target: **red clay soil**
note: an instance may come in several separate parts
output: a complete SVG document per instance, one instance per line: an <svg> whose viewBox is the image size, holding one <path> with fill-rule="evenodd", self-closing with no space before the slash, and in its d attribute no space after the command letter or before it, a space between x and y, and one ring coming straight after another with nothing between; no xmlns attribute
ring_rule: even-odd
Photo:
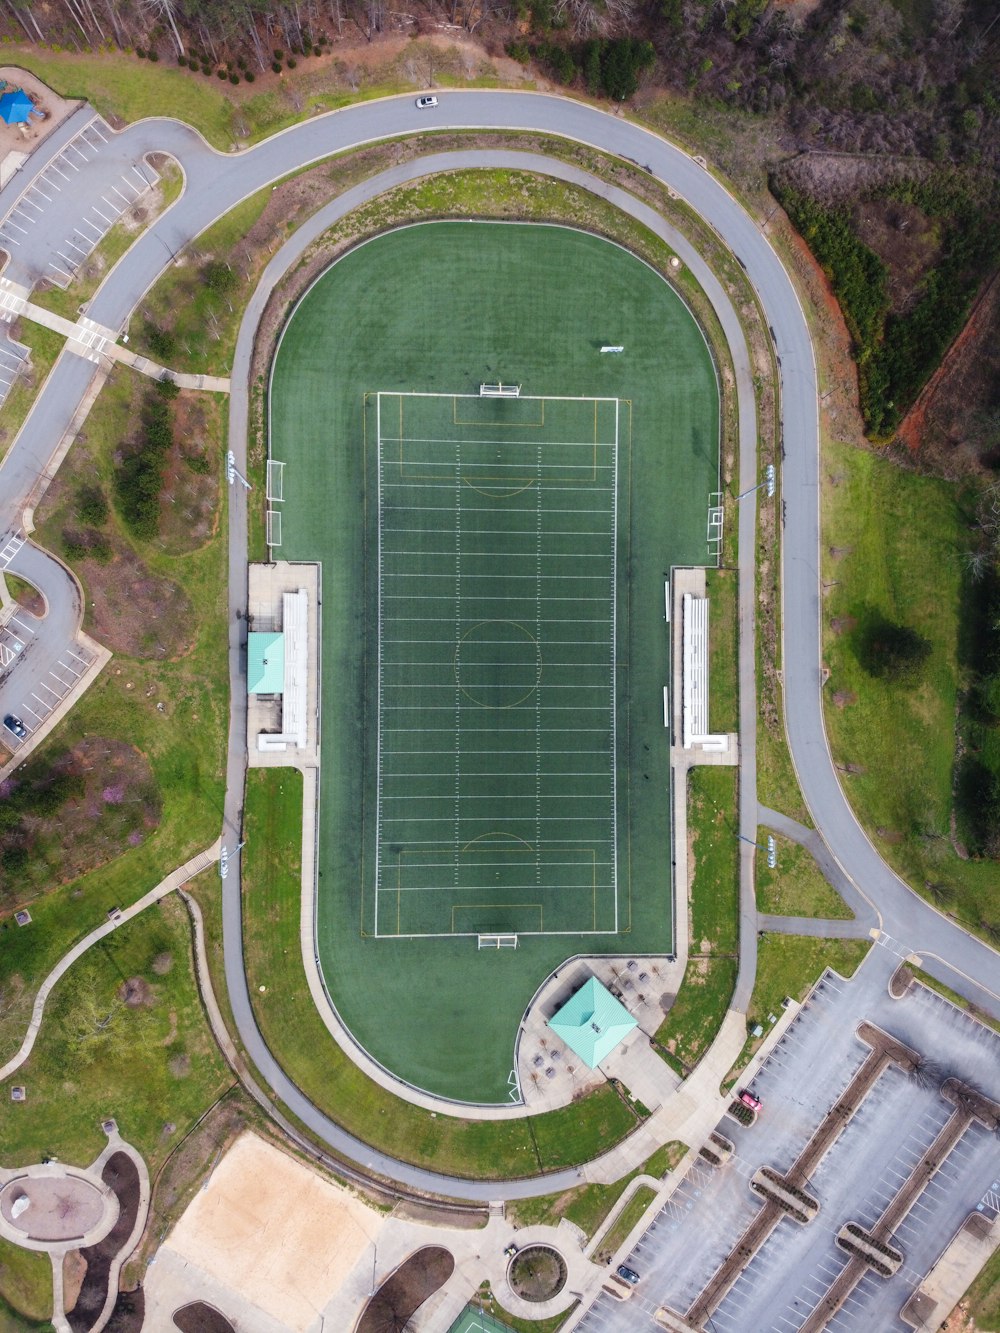
<svg viewBox="0 0 1000 1333"><path fill-rule="evenodd" d="M442 1247L428 1246L413 1253L381 1286L368 1303L357 1326L357 1333L397 1333L406 1328L409 1320L419 1307L450 1278L455 1266L453 1255Z"/></svg>

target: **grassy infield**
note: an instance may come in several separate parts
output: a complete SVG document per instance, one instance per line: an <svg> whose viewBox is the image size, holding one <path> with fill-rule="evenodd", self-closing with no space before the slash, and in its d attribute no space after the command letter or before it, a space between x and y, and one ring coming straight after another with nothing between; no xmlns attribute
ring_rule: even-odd
<svg viewBox="0 0 1000 1333"><path fill-rule="evenodd" d="M958 860L943 837L927 837L928 829L946 832L956 671L958 564L962 525L952 487L902 474L883 459L830 445L837 486L828 486L824 503L825 547L854 545L854 553L838 562L830 615L854 615L866 605L908 617L935 644L929 685L903 697L860 678L847 635L831 637L827 650L836 688L855 688L859 703L829 713L828 723L835 752L864 766L848 787L867 826L890 831L882 851L913 880L944 869L960 887L960 914L974 924L980 916L991 868ZM140 704L141 690L128 695L111 675L94 688L64 727L125 736L150 752L165 797L163 825L143 848L32 905L38 928L20 938L16 978L8 955L0 982L22 984L28 996L51 963L114 902L123 901L210 837L216 823L207 794L222 798L218 760L205 766L206 754L221 755L221 743L185 746L183 725L166 745ZM221 94L176 70L146 68L140 81L132 67L94 58L41 57L32 51L31 64L41 76L130 117L173 110L182 88L186 115L220 145L232 131L232 113ZM168 1112L178 1127L208 1103L224 1080L211 1054L187 1079L163 1077L169 1049L155 1044L141 1069L113 1069L119 1091L113 1109L154 1166L165 1155L161 1122ZM114 951L96 956L88 981L106 1001L120 966L142 968L149 962L149 926L173 945L175 968L166 978L153 978L159 993L148 1022L161 1024L175 989L178 1012L196 1012L182 923L165 906L113 940ZM27 1160L56 1137L62 1154L86 1159L101 1146L93 1118L110 1108L102 1090L106 1071L99 1059L73 1079L83 1115L67 1124L65 1097L48 1101L48 1116L34 1115L30 1128L4 1115L5 1144L14 1141L17 1160ZM197 578L189 589L194 603L206 609L196 650L184 665L158 666L155 674L192 710L200 707L221 726L224 685L214 667L223 659L213 626L222 622ZM814 978L822 962L811 942L772 937L762 942L760 975L751 1010L761 1014ZM47 1307L48 1271L33 1255L0 1247L0 1286L26 1313L40 1318ZM22 1076L31 1088L33 1106L45 1105L59 1059L54 1025L46 1028ZM809 890L799 901L783 882L775 895L762 883L762 906L788 911L831 910ZM988 1266L973 1292L983 1327L998 1328L995 1265ZM724 955L729 932L721 917L713 924L697 901L692 925ZM694 836L716 820L720 794L694 789ZM53 1009L69 1010L80 997L81 971L68 977L52 998ZM151 1057L164 1099L152 1112L140 1089ZM10 439L28 407L14 392L0 417ZM261 135L283 122L263 101L250 112ZM51 364L59 345L46 346L47 331L32 330L38 365ZM221 588L221 543L204 557ZM921 772L920 799L898 779L908 771ZM179 1039L195 1050L204 1033L185 1030ZM98 434L103 404L97 403L87 431ZM129 675L141 678L148 666L129 663ZM720 865L713 874L728 886L731 873ZM728 979L716 987L723 1006L728 994ZM23 1031L24 1006L12 1027Z"/></svg>

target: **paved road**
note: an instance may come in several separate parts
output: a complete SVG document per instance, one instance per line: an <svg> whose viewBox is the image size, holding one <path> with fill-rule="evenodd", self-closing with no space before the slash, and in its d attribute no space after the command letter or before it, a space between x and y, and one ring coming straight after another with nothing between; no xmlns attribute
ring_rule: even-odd
<svg viewBox="0 0 1000 1333"><path fill-rule="evenodd" d="M1000 1018L997 955L923 902L886 866L857 823L842 792L827 747L822 710L819 562L819 461L816 375L808 328L793 285L760 229L723 186L682 152L628 121L555 96L498 92L448 92L433 117L417 112L410 97L357 106L298 125L245 153L217 154L192 130L174 121L141 121L116 137L116 166L160 150L173 154L184 168L187 190L116 266L89 307L89 317L118 330L141 297L174 255L237 201L305 164L358 144L426 129L514 128L549 132L591 144L638 162L667 183L709 221L742 262L762 301L780 360L785 451L782 480L787 512L783 545L783 624L795 628L785 642L785 702L789 741L806 803L834 861L877 907L885 930L905 947L923 954L927 968ZM35 477L46 465L60 421L68 423L95 367L66 353L0 470L0 536L16 521ZM393 1175L415 1185L478 1198L502 1192L473 1182L451 1182L383 1160ZM73 192L54 196L46 215L52 236L72 221L87 191L87 167L80 167ZM242 735L233 732L226 823L239 828L242 793ZM263 1072L289 1091L288 1104L299 1115L310 1108L272 1062ZM521 1195L570 1184L572 1173L565 1174L515 1189ZM744 943L752 937L752 912L743 896ZM237 1018L248 1047L255 1037L246 1012ZM757 826L748 806L741 811L741 831ZM230 898L239 894L235 865L226 889ZM742 723L752 717L744 678ZM238 625L231 627L231 651L240 653ZM234 587L244 587L245 570L233 569ZM360 1158L381 1169L375 1155L362 1148ZM238 498L234 506L234 523L242 522ZM752 541L743 556L752 560Z"/></svg>

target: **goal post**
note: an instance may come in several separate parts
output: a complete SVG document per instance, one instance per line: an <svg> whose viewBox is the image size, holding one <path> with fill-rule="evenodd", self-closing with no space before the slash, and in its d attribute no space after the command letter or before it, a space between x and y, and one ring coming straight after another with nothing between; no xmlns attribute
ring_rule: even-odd
<svg viewBox="0 0 1000 1333"><path fill-rule="evenodd" d="M480 383L480 397L520 398L521 384L505 384L501 382L495 383Z"/></svg>
<svg viewBox="0 0 1000 1333"><path fill-rule="evenodd" d="M518 948L518 935L514 933L488 933L478 935L478 950L491 949Z"/></svg>
<svg viewBox="0 0 1000 1333"><path fill-rule="evenodd" d="M283 502L283 475L285 465L283 461L269 460L267 462L266 485L266 497L267 501Z"/></svg>

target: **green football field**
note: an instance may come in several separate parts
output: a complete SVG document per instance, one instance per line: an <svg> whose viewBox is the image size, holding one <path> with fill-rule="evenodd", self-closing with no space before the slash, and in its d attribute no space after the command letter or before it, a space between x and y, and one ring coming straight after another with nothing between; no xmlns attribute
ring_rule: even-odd
<svg viewBox="0 0 1000 1333"><path fill-rule="evenodd" d="M595 237L554 226L443 222L391 232L348 253L309 290L286 327L274 364L270 397L271 457L285 463L280 558L322 561L322 753L317 944L330 996L359 1041L388 1068L419 1085L462 1100L505 1100L518 1022L535 989L552 969L576 953L667 954L672 946L669 756L661 693L670 676L663 585L671 565L709 562L706 515L718 481L718 391L710 350L688 310L662 278L622 249ZM479 949L479 936L517 934L518 948ZM480 385L520 385L518 398L481 397Z"/></svg>

